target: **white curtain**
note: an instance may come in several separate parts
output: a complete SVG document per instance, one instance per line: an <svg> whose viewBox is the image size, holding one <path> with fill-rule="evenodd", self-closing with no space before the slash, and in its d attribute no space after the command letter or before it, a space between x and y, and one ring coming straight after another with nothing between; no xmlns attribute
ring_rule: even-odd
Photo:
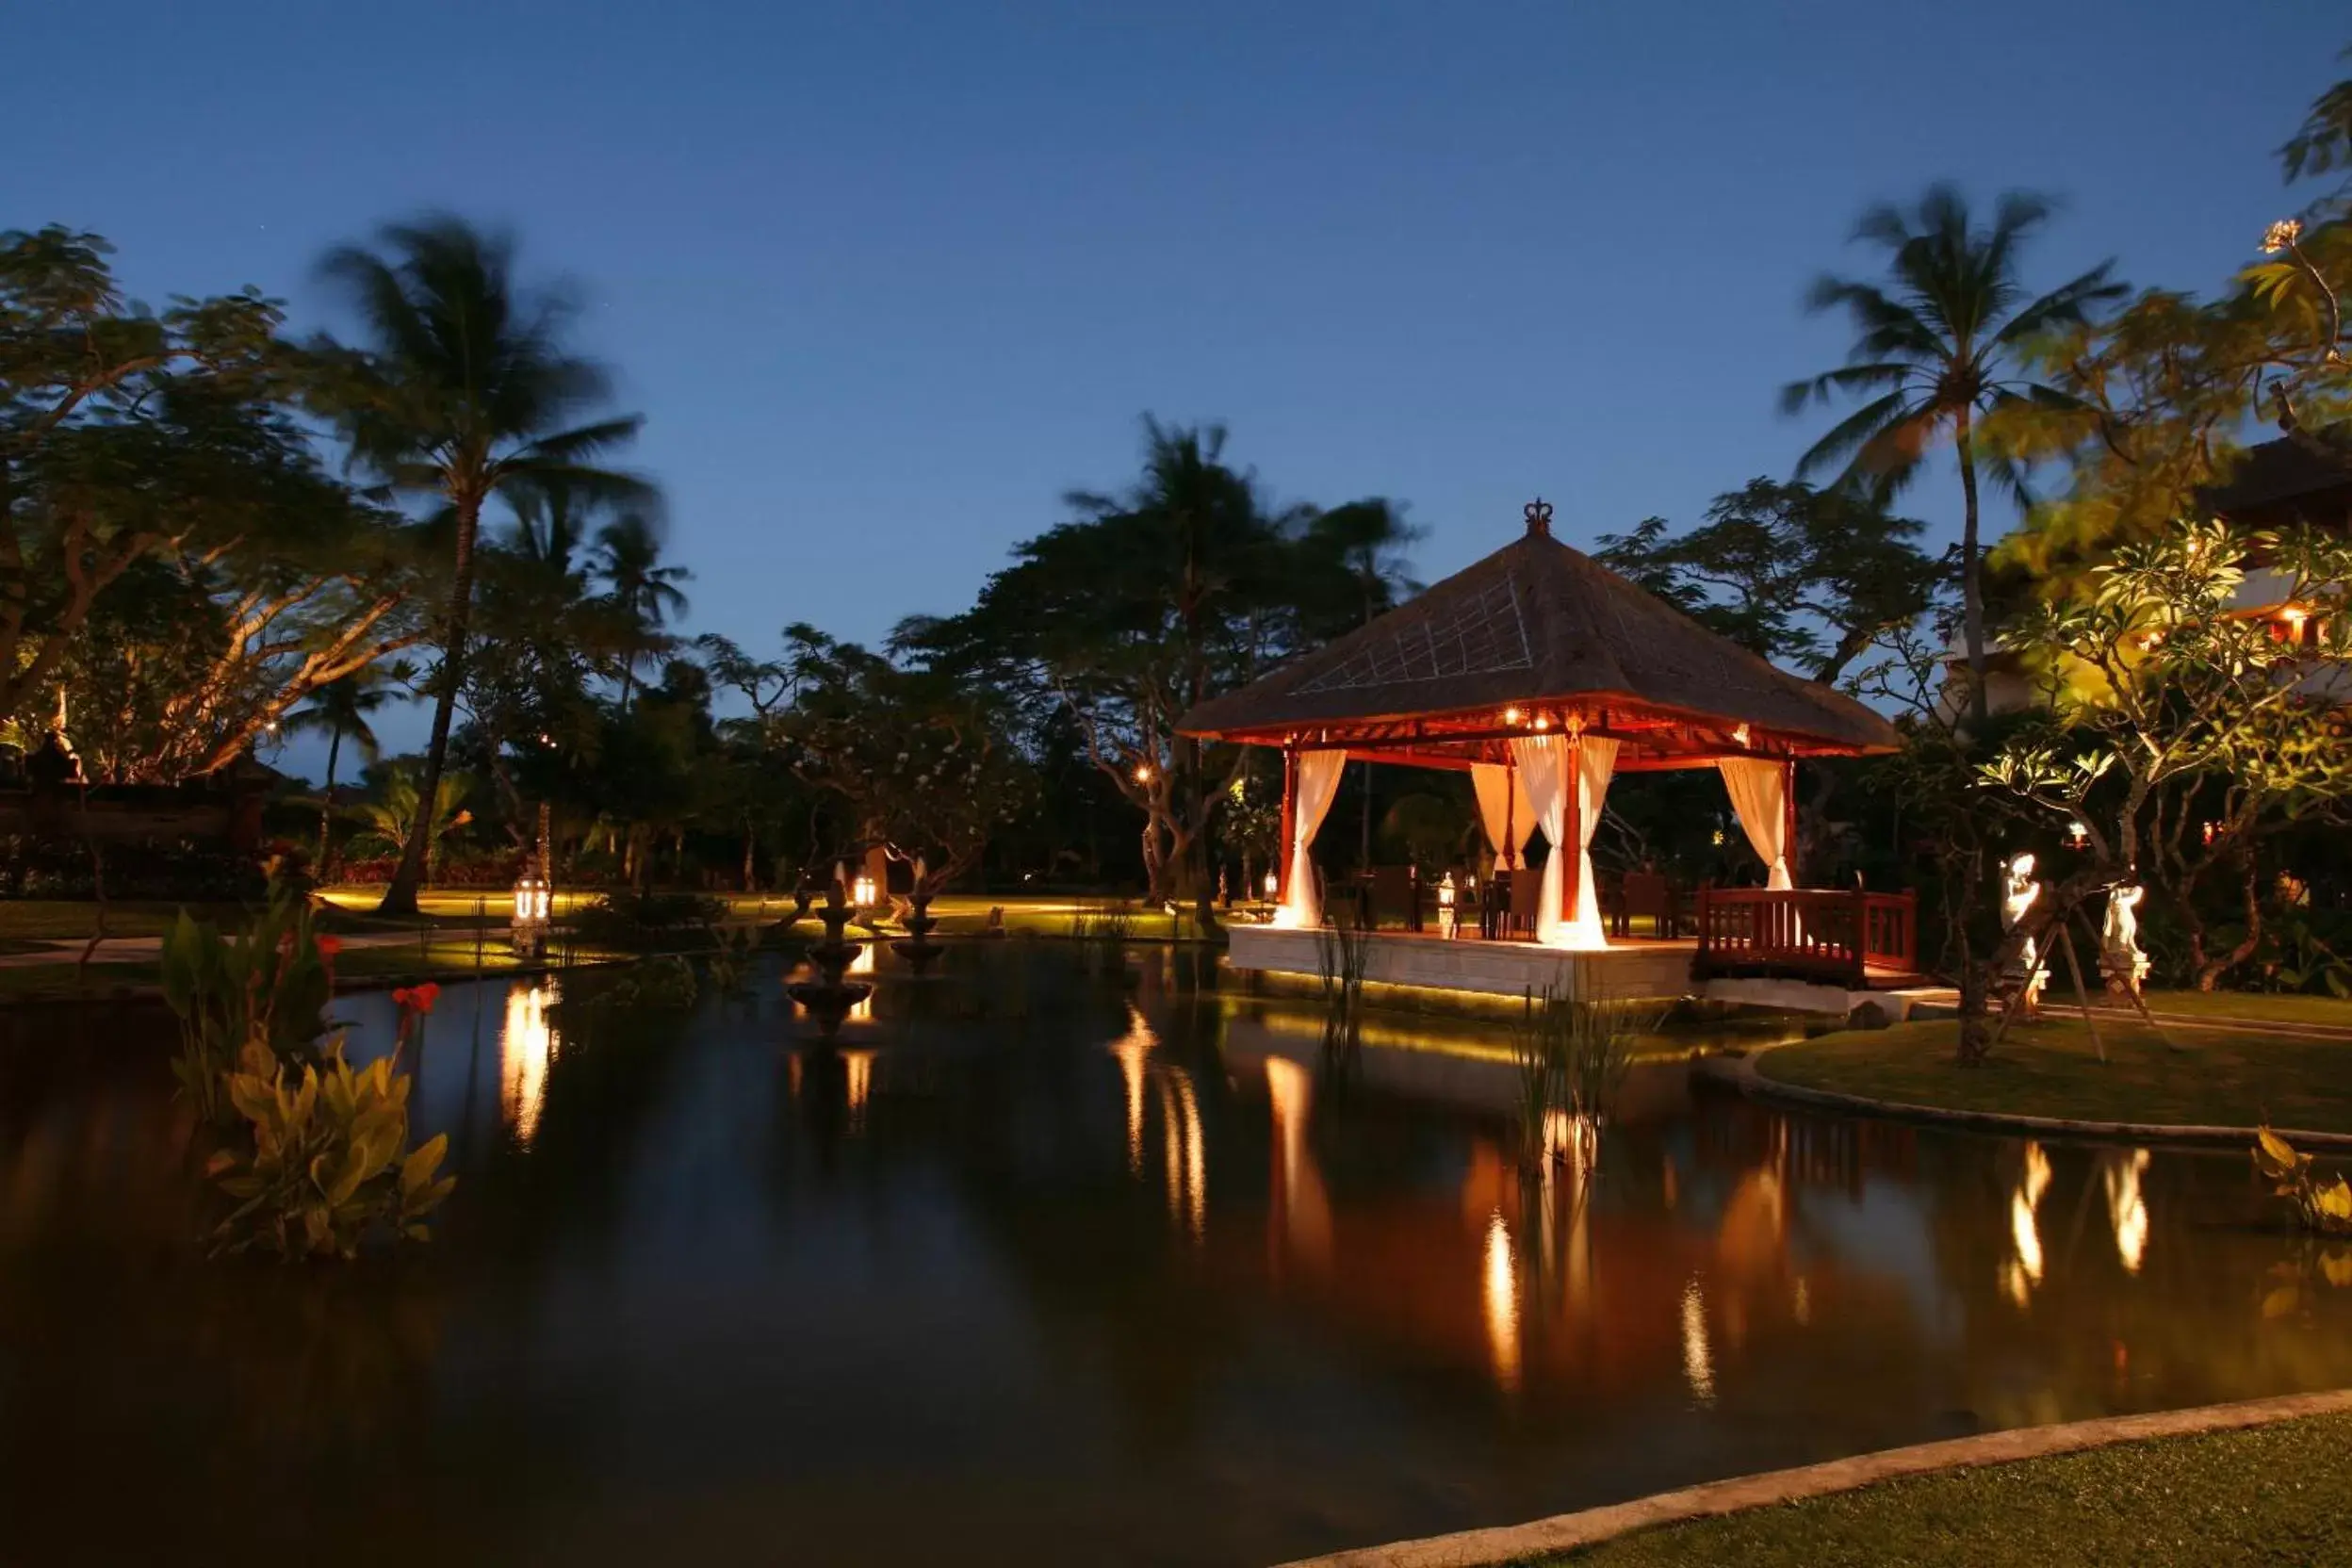
<svg viewBox="0 0 2352 1568"><path fill-rule="evenodd" d="M1723 759L1718 764L1732 804L1751 845L1769 868L1767 887L1775 890L1792 888L1786 839L1787 824L1786 765L1777 760L1758 759Z"/></svg>
<svg viewBox="0 0 2352 1568"><path fill-rule="evenodd" d="M1314 929L1319 926L1322 914L1310 847L1332 803L1348 758L1344 749L1302 751L1298 756L1293 807L1294 825L1283 905L1277 910L1273 923L1285 928Z"/></svg>
<svg viewBox="0 0 2352 1568"><path fill-rule="evenodd" d="M1518 776L1524 786L1537 825L1542 828L1551 847L1543 874L1536 923L1536 940L1550 945L1565 945L1569 924L1560 915L1568 852L1562 846L1565 826L1567 746L1564 738L1555 735L1513 739L1511 743Z"/></svg>
<svg viewBox="0 0 2352 1568"><path fill-rule="evenodd" d="M1578 775L1579 877L1576 908L1568 927L1564 945L1579 950L1601 950L1608 945L1598 905L1596 884L1590 848L1602 811L1620 745L1617 740L1586 736L1577 743Z"/></svg>
<svg viewBox="0 0 2352 1568"><path fill-rule="evenodd" d="M1515 770L1501 764L1474 763L1471 774L1481 821L1488 841L1502 864L1514 866L1523 862L1524 846L1536 826L1536 814L1527 797L1524 777ZM1506 844L1506 837L1514 838L1516 841Z"/></svg>

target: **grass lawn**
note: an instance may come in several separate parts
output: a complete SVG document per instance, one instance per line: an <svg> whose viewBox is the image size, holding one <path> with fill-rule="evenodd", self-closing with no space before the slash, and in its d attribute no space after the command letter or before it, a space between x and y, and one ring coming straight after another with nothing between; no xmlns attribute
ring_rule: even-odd
<svg viewBox="0 0 2352 1568"><path fill-rule="evenodd" d="M1984 1067L1963 1069L1953 1061L1958 1026L1954 1020L1907 1023L1881 1030L1841 1032L1760 1053L1756 1061L1760 1075L1787 1084L1916 1105L2093 1120L2252 1126L2266 1120L2281 1128L2352 1133L2352 1040L2337 1042L2199 1029L2176 1031L2177 1051L2138 1023L2100 1022L2109 1060L2102 1065L2082 1022L2047 1010L2041 1022L2014 1026Z"/></svg>
<svg viewBox="0 0 2352 1568"><path fill-rule="evenodd" d="M97 904L87 901L0 900L0 940L22 941L51 939L86 940L96 932ZM107 932L111 937L152 937L163 935L183 906L167 902L115 902L107 906ZM236 906L195 906L189 911L199 917L234 923L241 913Z"/></svg>
<svg viewBox="0 0 2352 1568"><path fill-rule="evenodd" d="M2316 994L2241 992L2237 991L2150 990L2145 998L2151 1012L2191 1016L2261 1020L2352 1028L2352 1001Z"/></svg>
<svg viewBox="0 0 2352 1568"><path fill-rule="evenodd" d="M2249 1563L2308 1564L2352 1561L2352 1416L2329 1415L2242 1431L2162 1440L1889 1482L1860 1491L1634 1534L1551 1562L1594 1568L1678 1568L1736 1563L1751 1568L1843 1568L1888 1564L1919 1568L2050 1568L2058 1563L2165 1568Z"/></svg>

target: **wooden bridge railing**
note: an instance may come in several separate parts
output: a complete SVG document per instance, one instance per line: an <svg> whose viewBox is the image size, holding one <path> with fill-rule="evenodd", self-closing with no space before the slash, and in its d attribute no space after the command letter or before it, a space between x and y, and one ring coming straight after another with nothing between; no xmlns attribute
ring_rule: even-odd
<svg viewBox="0 0 2352 1568"><path fill-rule="evenodd" d="M1917 911L1914 892L1881 893L1863 890L1726 889L1700 888L1695 903L1698 947L1692 972L1694 979L1744 976L1805 979L1860 988L1870 968L1910 973L1917 969Z"/></svg>

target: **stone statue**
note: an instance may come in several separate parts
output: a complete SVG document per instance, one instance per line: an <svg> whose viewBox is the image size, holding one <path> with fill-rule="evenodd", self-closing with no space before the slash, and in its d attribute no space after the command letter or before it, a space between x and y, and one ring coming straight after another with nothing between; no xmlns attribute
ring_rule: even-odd
<svg viewBox="0 0 2352 1568"><path fill-rule="evenodd" d="M2011 985L2023 988L2023 1010L2029 1018L2037 1012L2040 993L2047 977L2035 939L2018 931L2027 912L2042 892L2033 875L2036 859L2031 853L2020 853L2006 862L2001 910L2003 933L2012 939L2012 950L2003 967L2003 978Z"/></svg>
<svg viewBox="0 0 2352 1568"><path fill-rule="evenodd" d="M2099 968L2110 992L2138 994L2150 963L2136 942L2136 907L2146 890L2136 884L2119 883L2110 889L2107 910L2101 937Z"/></svg>

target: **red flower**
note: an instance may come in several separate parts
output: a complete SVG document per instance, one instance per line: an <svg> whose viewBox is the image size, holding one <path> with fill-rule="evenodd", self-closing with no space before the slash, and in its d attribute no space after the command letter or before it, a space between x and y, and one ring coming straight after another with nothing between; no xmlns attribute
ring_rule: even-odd
<svg viewBox="0 0 2352 1568"><path fill-rule="evenodd" d="M330 964L339 955L343 945L338 938L329 935L321 935L316 938L315 945L321 959Z"/></svg>
<svg viewBox="0 0 2352 1568"><path fill-rule="evenodd" d="M440 988L436 983L425 982L415 988L395 988L392 999L400 1009L420 1014L430 1014L437 999Z"/></svg>

